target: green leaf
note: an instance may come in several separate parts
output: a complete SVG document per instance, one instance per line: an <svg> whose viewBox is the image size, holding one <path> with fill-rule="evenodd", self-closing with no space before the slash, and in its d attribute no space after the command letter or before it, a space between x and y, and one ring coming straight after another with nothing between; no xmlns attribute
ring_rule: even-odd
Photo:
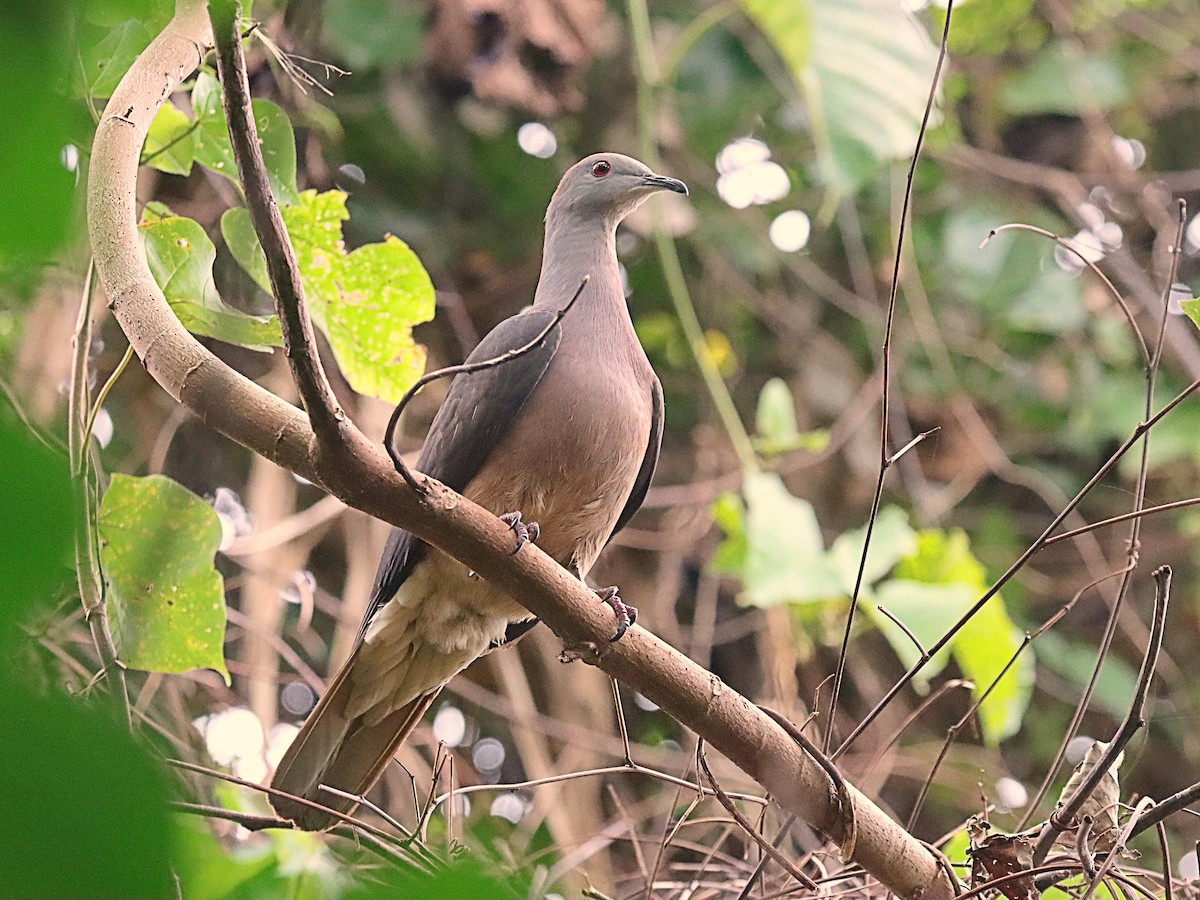
<svg viewBox="0 0 1200 900"><path fill-rule="evenodd" d="M281 209L293 245L313 320L326 334L342 372L355 391L396 403L424 369L425 351L412 340L412 326L431 319L434 311L433 284L414 253L400 240L389 235L382 243L366 245L347 253L340 225L348 216L345 193L336 190L321 194L309 189L301 194L296 205ZM240 264L265 291L270 289L264 260L246 209L234 208L222 215L221 228L227 245Z"/></svg>
<svg viewBox="0 0 1200 900"><path fill-rule="evenodd" d="M1181 301L1180 305L1183 311L1196 327L1200 328L1200 297Z"/></svg>
<svg viewBox="0 0 1200 900"><path fill-rule="evenodd" d="M531 888L528 868L505 875L509 868L493 860L484 860L473 854L463 854L454 858L448 866L439 867L431 875L417 868L396 867L378 874L377 879L370 882L363 880L350 887L344 895L345 900L415 900L419 898L442 900L474 900L497 897L522 897L544 893Z"/></svg>
<svg viewBox="0 0 1200 900"><path fill-rule="evenodd" d="M161 106L149 128L140 163L146 164L169 174L188 175L191 171L195 155L196 140L195 136L196 124L169 101Z"/></svg>
<svg viewBox="0 0 1200 900"><path fill-rule="evenodd" d="M64 96L61 88L69 83L80 62L68 26L81 5L58 0L48 0L34 4L7 3L0 7L0 118L8 124L9 133L0 142L0 170L6 174L0 183L0 279L23 287L36 282L40 269L68 236L77 234L78 197L77 172L68 171L62 162L65 145L79 146L81 134L90 134L90 125L82 125L81 104ZM0 305L4 305L15 296L5 285Z"/></svg>
<svg viewBox="0 0 1200 900"><path fill-rule="evenodd" d="M212 508L181 485L163 476L135 477L115 473L100 506L98 522L101 561L109 588L109 606L117 650L124 663L135 669L178 674L195 668L213 668L230 683L224 660L225 609L222 578L212 563L221 539L221 524Z"/></svg>
<svg viewBox="0 0 1200 900"><path fill-rule="evenodd" d="M756 412L756 449L767 456L777 455L795 447L800 439L800 433L797 427L794 403L790 390L781 378L772 378L766 382L760 394Z"/></svg>
<svg viewBox="0 0 1200 900"><path fill-rule="evenodd" d="M782 603L826 599L842 595L840 579L825 557L821 533L811 504L790 494L778 475L771 473L757 473L746 476L743 488L746 505L746 554L742 578L744 586L743 602L764 607Z"/></svg>
<svg viewBox="0 0 1200 900"><path fill-rule="evenodd" d="M824 182L839 194L853 193L882 163L912 155L936 65L937 51L918 19L893 0L809 0L808 4L742 0L743 9L766 35L787 64L805 100L818 156L818 170Z"/></svg>
<svg viewBox="0 0 1200 900"><path fill-rule="evenodd" d="M1031 115L1052 113L1074 115L1089 109L1108 110L1127 101L1131 92L1127 76L1114 60L1093 56L1071 59L1061 42L1048 45L1028 66L1020 68L1000 93L1000 103L1006 111L1014 115Z"/></svg>
<svg viewBox="0 0 1200 900"><path fill-rule="evenodd" d="M102 31L91 29L80 35L78 68L74 80L74 89L78 96L101 99L110 97L122 77L140 53L145 49L166 20L160 22L148 21L142 18L134 18ZM95 34L96 40L88 39Z"/></svg>
<svg viewBox="0 0 1200 900"><path fill-rule="evenodd" d="M66 580L70 571L68 563L72 532L72 495L66 458L34 440L26 429L0 417L0 507L4 512L0 517L0 569L5 575L0 581L0 643L11 634L23 644L29 639L16 628L30 606L43 599Z"/></svg>
<svg viewBox="0 0 1200 900"><path fill-rule="evenodd" d="M810 4L805 2L781 3L774 0L741 0L742 9L761 31L771 40L779 54L798 81L808 68L811 61L813 34L813 24L810 12Z"/></svg>
<svg viewBox="0 0 1200 900"><path fill-rule="evenodd" d="M163 898L176 896L171 870L174 830L166 809L167 779L143 744L109 716L99 713L97 703L86 704L42 687L31 689L16 677L15 666L6 666L0 677L0 771L5 772L3 815L0 819L0 893L7 897L40 898Z"/></svg>
<svg viewBox="0 0 1200 900"><path fill-rule="evenodd" d="M278 105L268 100L254 99L252 105L261 150L271 187L277 201L284 206L297 202L295 135L289 117ZM192 103L197 122L195 160L238 184L238 176L222 104L220 83L210 72L202 70L197 76L192 93Z"/></svg>
<svg viewBox="0 0 1200 900"><path fill-rule="evenodd" d="M930 585L947 585L965 590L965 603L947 603L938 612L942 617L931 639L936 640L988 589L986 569L971 552L966 534L961 531L926 530L917 535L917 550L896 567L896 577ZM975 683L974 697L980 698L1022 645L1023 632L1011 621L1002 598L996 595L986 603L952 640L949 648L962 673ZM1017 732L1031 696L1034 677L1034 662L1030 653L1023 653L999 681L978 710L985 744L994 745ZM930 635L913 628L927 647ZM901 619L911 628L914 624L901 614ZM890 612L897 612L885 603Z"/></svg>
<svg viewBox="0 0 1200 900"><path fill-rule="evenodd" d="M994 597L966 624L953 641L952 650L955 660L963 674L975 684L975 696L979 697L1000 674L1022 646L1024 632L1012 622L1000 597ZM1010 669L999 680L978 711L984 743L994 747L1020 730L1022 719L1030 700L1035 678L1035 661L1031 652L1022 652Z"/></svg>
<svg viewBox="0 0 1200 900"><path fill-rule="evenodd" d="M864 586L869 586L887 574L901 558L913 553L917 546L915 533L908 524L907 514L899 507L887 507L882 509L876 519L867 556L863 579ZM866 533L865 527L841 534L830 548L829 561L839 575L843 591L847 596L852 594L862 556Z"/></svg>
<svg viewBox="0 0 1200 900"><path fill-rule="evenodd" d="M182 817L179 823L177 845L171 859L179 878L183 895L191 900L218 900L238 896L238 888L273 868L277 861L274 853L268 847L258 851L234 855L227 852L216 839L208 827L189 817Z"/></svg>
<svg viewBox="0 0 1200 900"><path fill-rule="evenodd" d="M150 269L172 308L186 329L192 332L255 350L269 352L271 348L283 344L277 317L252 316L225 304L216 292L212 269L217 250L201 226L191 219L163 214L164 206L148 207L139 228Z"/></svg>
<svg viewBox="0 0 1200 900"><path fill-rule="evenodd" d="M963 584L933 584L898 578L880 583L874 591L876 602L904 624L926 649L934 644L969 607L974 598L973 589ZM905 632L880 612L874 604L866 604L865 608L907 670L920 659L920 652ZM923 692L928 688L929 681L943 669L949 658L951 649L947 647L938 652L920 671L914 680L917 688Z"/></svg>
<svg viewBox="0 0 1200 900"><path fill-rule="evenodd" d="M745 509L739 494L732 492L725 492L714 501L710 511L714 522L724 534L724 538L707 565L710 571L715 574L741 577L744 571L749 550L745 524Z"/></svg>

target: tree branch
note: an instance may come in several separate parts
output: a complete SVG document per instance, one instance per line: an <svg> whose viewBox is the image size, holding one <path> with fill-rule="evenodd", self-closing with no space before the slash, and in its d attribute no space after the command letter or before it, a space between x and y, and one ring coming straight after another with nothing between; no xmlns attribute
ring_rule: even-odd
<svg viewBox="0 0 1200 900"><path fill-rule="evenodd" d="M1156 583L1156 592L1151 633L1129 710L1123 722L1101 757L1071 797L1050 815L1040 833L1033 851L1033 862L1037 866L1046 858L1058 836L1073 824L1074 819L1138 730L1145 726L1145 704L1157 665L1165 628L1165 620L1170 594L1171 570L1168 566L1161 566L1152 573Z"/></svg>
<svg viewBox="0 0 1200 900"><path fill-rule="evenodd" d="M337 401L320 362L295 255L267 175L251 105L250 90L241 40L241 4L236 0L210 0L209 12L217 49L217 60L224 107L234 157L251 219L262 246L282 333L284 348L292 374L322 451L339 450L341 429L352 426Z"/></svg>
<svg viewBox="0 0 1200 900"><path fill-rule="evenodd" d="M133 724L124 665L119 659L108 621L105 590L95 532L96 494L89 453L90 429L84 426L89 404L88 359L91 345L96 272L93 265L89 266L74 333L71 378L68 399L68 453L76 509L74 544L77 581L85 618L102 664L102 673L110 679L112 697L123 722L131 729Z"/></svg>
<svg viewBox="0 0 1200 900"><path fill-rule="evenodd" d="M154 281L137 240L135 194L139 151L157 108L198 65L210 32L203 0L180 0L175 19L132 66L109 102L96 133L89 184L89 229L98 272L114 313L150 375L218 432L309 480L358 509L403 528L455 558L512 595L590 662L644 694L759 782L785 807L839 843L846 839L829 777L776 723L717 678L641 628L633 627L619 643L609 644L613 617L586 586L533 545L511 556L511 532L497 517L429 478L427 494L418 497L395 470L383 449L368 442L356 429L343 427L336 465L314 451L317 440L304 415L216 359L182 328ZM955 892L932 853L853 787L848 786L858 832L854 859L901 897L946 900Z"/></svg>

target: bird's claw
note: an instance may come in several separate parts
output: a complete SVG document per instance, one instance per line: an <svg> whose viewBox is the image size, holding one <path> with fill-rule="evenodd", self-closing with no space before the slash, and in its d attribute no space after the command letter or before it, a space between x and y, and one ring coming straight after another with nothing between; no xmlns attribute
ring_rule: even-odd
<svg viewBox="0 0 1200 900"><path fill-rule="evenodd" d="M510 555L516 555L527 543L535 543L540 534L540 526L535 522L526 523L522 521L522 515L518 510L498 516L516 534L516 545Z"/></svg>
<svg viewBox="0 0 1200 900"><path fill-rule="evenodd" d="M610 643L615 643L622 638L630 626L636 622L638 611L635 607L626 604L620 597L616 585L594 591L599 599L614 610L617 620L617 630L614 636L610 639Z"/></svg>

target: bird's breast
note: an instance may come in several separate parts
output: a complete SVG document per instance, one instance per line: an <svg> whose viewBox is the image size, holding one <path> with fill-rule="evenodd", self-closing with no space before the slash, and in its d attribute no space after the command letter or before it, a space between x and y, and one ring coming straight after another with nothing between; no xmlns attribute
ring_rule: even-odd
<svg viewBox="0 0 1200 900"><path fill-rule="evenodd" d="M540 547L564 565L574 561L586 573L600 552L632 490L649 442L652 416L652 396L647 364L644 370L633 360L587 358L586 354L565 354L560 352L499 446L490 455L480 474L469 484L466 495L497 514L519 509L526 521L536 521L541 527Z"/></svg>

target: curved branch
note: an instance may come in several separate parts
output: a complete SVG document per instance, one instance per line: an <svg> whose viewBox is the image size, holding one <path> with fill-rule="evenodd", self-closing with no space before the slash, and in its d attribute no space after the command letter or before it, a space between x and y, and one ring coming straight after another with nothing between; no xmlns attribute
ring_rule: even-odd
<svg viewBox="0 0 1200 900"><path fill-rule="evenodd" d="M236 0L211 0L210 16L217 47L217 59L224 108L233 152L251 220L260 239L279 318L285 352L297 389L322 449L337 449L342 428L350 424L336 400L319 358L294 251L269 182L251 106L249 84L241 41L241 4Z"/></svg>
<svg viewBox="0 0 1200 900"><path fill-rule="evenodd" d="M606 672L644 694L760 783L785 807L840 844L847 839L829 778L776 723L716 677L641 628L633 627L617 644L608 644L612 616L585 586L533 545L511 556L511 533L497 517L431 479L423 497L410 490L381 447L370 444L356 429L344 428L336 462L317 451L315 437L304 414L224 365L182 328L153 279L138 242L134 200L139 151L157 108L198 64L204 47L212 41L203 0L180 0L175 19L132 66L109 102L96 133L89 189L88 220L97 269L114 313L149 373L172 395L220 433L313 482L358 509L411 531L516 597L573 649ZM858 830L854 859L901 897L946 900L955 892L933 855L867 798L848 785Z"/></svg>

